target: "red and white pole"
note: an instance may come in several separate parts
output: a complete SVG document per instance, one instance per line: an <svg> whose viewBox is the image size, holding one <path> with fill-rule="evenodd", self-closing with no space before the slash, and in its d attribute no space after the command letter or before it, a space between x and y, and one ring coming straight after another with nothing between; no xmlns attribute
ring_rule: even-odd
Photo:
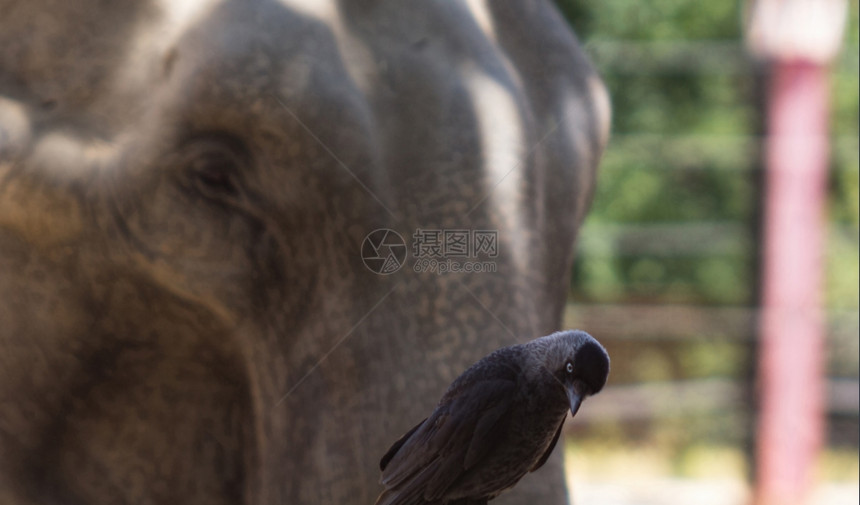
<svg viewBox="0 0 860 505"><path fill-rule="evenodd" d="M772 70L768 119L770 127L766 149L766 188L763 281L760 357L760 414L758 430L758 504L763 505L786 505L801 504L811 488L813 471L823 432L823 395L824 322L821 305L821 291L823 264L825 187L827 176L828 145L822 128L826 128L827 80L823 68L808 62L777 62Z"/></svg>
<svg viewBox="0 0 860 505"><path fill-rule="evenodd" d="M825 323L822 305L822 292L826 190L829 152L828 131L829 80L827 66L838 50L846 9L845 0L754 0L751 6L747 36L751 51L769 63L768 110L765 155L766 171L765 184L762 313L760 325L759 383L760 413L757 431L757 478L755 496L756 505L801 505L807 502L813 486L814 471L824 432L825 391L824 366Z"/></svg>

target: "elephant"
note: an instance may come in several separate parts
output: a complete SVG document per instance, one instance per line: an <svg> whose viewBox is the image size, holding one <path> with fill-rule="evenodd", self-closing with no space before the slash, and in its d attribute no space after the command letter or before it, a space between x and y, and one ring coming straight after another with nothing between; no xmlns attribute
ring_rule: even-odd
<svg viewBox="0 0 860 505"><path fill-rule="evenodd" d="M380 494L379 460L396 437L423 418L457 374L493 349L550 333L560 327L577 231L589 207L599 160L608 138L611 105L601 79L555 5L546 0L475 1L297 0L94 1L2 0L0 15L0 504L369 504ZM493 503L563 504L568 498L558 449L543 468ZM454 230L476 245L454 249Z"/></svg>

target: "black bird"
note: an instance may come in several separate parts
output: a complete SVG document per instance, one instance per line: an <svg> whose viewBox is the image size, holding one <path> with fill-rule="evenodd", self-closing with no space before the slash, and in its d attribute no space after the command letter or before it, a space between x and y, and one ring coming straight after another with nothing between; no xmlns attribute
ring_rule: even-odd
<svg viewBox="0 0 860 505"><path fill-rule="evenodd" d="M513 486L528 472L537 470L545 463L559 438L568 408L574 416L585 397L598 393L604 387L609 371L609 358L604 348L589 334L579 330L558 332L526 343L497 350L475 363L453 382L432 413L393 444L380 461L384 488L375 505L482 505Z"/></svg>

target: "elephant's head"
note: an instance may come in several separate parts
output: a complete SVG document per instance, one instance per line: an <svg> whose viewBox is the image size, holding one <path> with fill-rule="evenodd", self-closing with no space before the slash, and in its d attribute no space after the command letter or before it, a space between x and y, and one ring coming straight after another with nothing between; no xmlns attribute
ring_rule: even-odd
<svg viewBox="0 0 860 505"><path fill-rule="evenodd" d="M595 168L607 136L608 106L602 85L554 7L541 3L239 2L213 0L185 3L13 2L0 8L0 256L0 502L27 504L63 499L72 503L370 503L379 491L377 462L395 434L416 423L456 374L492 348L548 333L559 326L576 230L589 204ZM484 273L420 271L415 242L427 231L494 232L496 253L465 256L484 263ZM398 233L407 253L402 269L384 274L362 262L364 238L379 228ZM559 457L507 498L560 503L564 496Z"/></svg>

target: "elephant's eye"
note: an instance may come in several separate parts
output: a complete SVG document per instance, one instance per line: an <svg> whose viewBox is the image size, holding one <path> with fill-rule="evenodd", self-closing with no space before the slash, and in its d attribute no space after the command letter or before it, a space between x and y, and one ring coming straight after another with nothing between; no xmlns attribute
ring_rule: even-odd
<svg viewBox="0 0 860 505"><path fill-rule="evenodd" d="M573 363L569 362L566 365L565 369L568 374L569 374L573 373L574 369Z"/></svg>
<svg viewBox="0 0 860 505"><path fill-rule="evenodd" d="M241 182L241 175L247 170L248 157L240 141L231 136L215 134L197 137L185 143L181 150L181 156L186 188L208 199L217 200L234 199L242 193Z"/></svg>
<svg viewBox="0 0 860 505"><path fill-rule="evenodd" d="M231 160L213 156L207 156L202 159L196 160L190 170L194 185L204 196L214 197L220 195L235 196L238 192L232 173L236 167L232 166Z"/></svg>

